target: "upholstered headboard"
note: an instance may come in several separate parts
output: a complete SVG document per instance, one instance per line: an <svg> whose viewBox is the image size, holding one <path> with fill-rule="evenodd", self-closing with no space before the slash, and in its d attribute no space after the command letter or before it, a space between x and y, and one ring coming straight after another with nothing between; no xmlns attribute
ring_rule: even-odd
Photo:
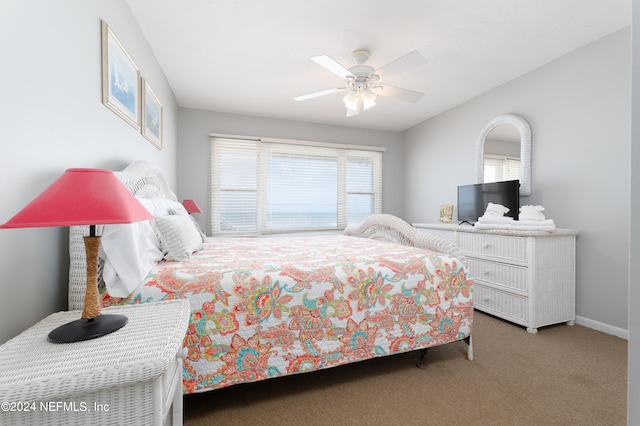
<svg viewBox="0 0 640 426"><path fill-rule="evenodd" d="M144 198L155 198L162 197L177 202L177 197L170 187L161 169L153 163L146 161L137 161L132 163L120 172L113 172L118 178L134 195ZM86 257L83 237L89 234L89 226L75 226L70 228L69 246L70 260L68 301L70 310L82 309L83 305L86 286ZM98 227L98 233L101 234L101 227ZM101 267L98 272L101 274Z"/></svg>

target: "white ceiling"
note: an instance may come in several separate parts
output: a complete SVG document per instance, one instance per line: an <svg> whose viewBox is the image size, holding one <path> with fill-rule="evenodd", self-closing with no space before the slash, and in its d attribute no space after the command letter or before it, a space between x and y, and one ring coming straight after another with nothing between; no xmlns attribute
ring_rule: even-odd
<svg viewBox="0 0 640 426"><path fill-rule="evenodd" d="M384 130L401 131L543 65L569 52L631 24L631 0L275 0L127 0L171 85L180 107ZM426 93L416 105L380 96L376 106L354 117L346 118L341 92L297 103L292 97L342 85L342 80L308 58L325 53L349 69L353 64L350 53L362 47L371 51L368 63L375 69L416 49L429 61L424 65L383 81L389 84Z"/></svg>

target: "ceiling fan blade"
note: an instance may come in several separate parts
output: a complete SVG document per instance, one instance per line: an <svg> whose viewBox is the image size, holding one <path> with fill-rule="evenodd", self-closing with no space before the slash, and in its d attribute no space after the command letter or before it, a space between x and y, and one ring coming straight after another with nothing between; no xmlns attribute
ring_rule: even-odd
<svg viewBox="0 0 640 426"><path fill-rule="evenodd" d="M299 101L301 101L330 94L339 92L347 90L347 88L345 87L340 87L336 88L333 88L320 91L294 97L294 100Z"/></svg>
<svg viewBox="0 0 640 426"><path fill-rule="evenodd" d="M375 71L375 73L385 77L398 74L424 64L427 62L426 58L417 51L413 51L385 65Z"/></svg>
<svg viewBox="0 0 640 426"><path fill-rule="evenodd" d="M416 103L424 96L424 93L414 91L406 89L387 85L377 86L377 87L373 89L375 94L387 97L391 97L399 99L407 102Z"/></svg>
<svg viewBox="0 0 640 426"><path fill-rule="evenodd" d="M310 58L312 60L325 68L343 79L350 76L354 75L347 69L330 57L326 55L321 55Z"/></svg>

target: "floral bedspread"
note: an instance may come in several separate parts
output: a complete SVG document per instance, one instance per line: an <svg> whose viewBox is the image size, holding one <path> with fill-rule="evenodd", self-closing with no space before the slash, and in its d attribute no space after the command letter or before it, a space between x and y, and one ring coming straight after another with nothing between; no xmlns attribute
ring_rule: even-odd
<svg viewBox="0 0 640 426"><path fill-rule="evenodd" d="M208 238L202 251L195 253L188 262L160 262L143 284L126 299L112 298L102 290L102 305L129 304L181 298L187 298L191 302L192 314L185 342L188 354L184 362L184 393L196 393L240 383L321 369L380 356L434 346L466 338L471 332L473 316L472 281L465 266L456 258L411 247L355 237L333 235L329 236L266 238Z"/></svg>

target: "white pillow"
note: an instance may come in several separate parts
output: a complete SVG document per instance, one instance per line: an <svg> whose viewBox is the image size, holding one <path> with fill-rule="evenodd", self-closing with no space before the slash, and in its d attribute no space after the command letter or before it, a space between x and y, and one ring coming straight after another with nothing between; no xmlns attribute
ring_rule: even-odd
<svg viewBox="0 0 640 426"><path fill-rule="evenodd" d="M206 238L206 236L204 232L197 221L193 216L194 215L189 215L196 229L200 235L202 240L202 242L204 242Z"/></svg>
<svg viewBox="0 0 640 426"><path fill-rule="evenodd" d="M157 238L160 242L161 249L164 254L164 259L182 261L189 259L192 253L202 249L203 245L202 237L189 216L177 215L169 215L167 216L159 216L154 219L153 222Z"/></svg>
<svg viewBox="0 0 640 426"><path fill-rule="evenodd" d="M105 225L102 232L100 257L104 259L103 277L108 293L114 297L126 297L140 285L157 262L162 260L163 254L160 250L158 241L149 220L130 224L112 225Z"/></svg>

